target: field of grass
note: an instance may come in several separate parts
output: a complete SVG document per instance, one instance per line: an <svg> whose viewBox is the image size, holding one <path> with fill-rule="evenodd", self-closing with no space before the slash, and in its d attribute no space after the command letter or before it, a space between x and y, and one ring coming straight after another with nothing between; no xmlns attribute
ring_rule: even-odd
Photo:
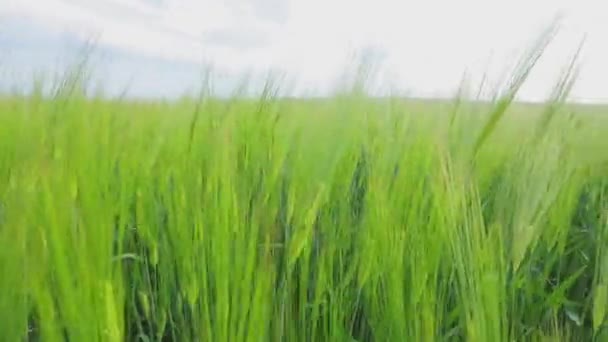
<svg viewBox="0 0 608 342"><path fill-rule="evenodd" d="M513 104L507 97L485 104L458 101L429 103L391 99L374 99L347 94L324 100L281 100L263 95L259 100L221 100L210 97L165 103L88 99L66 90L49 99L35 95L0 100L0 336L2 341L600 341L608 341L608 138L608 108L560 104L560 96L546 105Z"/></svg>

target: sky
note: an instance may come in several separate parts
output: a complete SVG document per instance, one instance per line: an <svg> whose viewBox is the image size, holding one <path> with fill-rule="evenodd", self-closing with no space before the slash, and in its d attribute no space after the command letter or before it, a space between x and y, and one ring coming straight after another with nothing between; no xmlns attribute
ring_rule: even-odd
<svg viewBox="0 0 608 342"><path fill-rule="evenodd" d="M580 57L580 73L571 98L583 101L608 101L608 88L603 85L608 76L608 50L601 39L608 36L608 25L601 15L607 10L600 0L400 0L4 0L0 0L0 88L26 87L35 72L57 72L77 61L87 40L96 42L91 63L93 79L109 93L149 97L174 97L200 86L203 70L212 69L214 89L221 93L228 93L241 85L245 79L262 79L270 73L280 76L286 92L292 95L328 95L339 85L343 75L354 67L357 56L371 56L377 73L370 87L377 93L394 92L423 97L448 97L454 95L466 73L471 86L478 85L487 74L491 91L503 82L510 69L545 29L559 16L560 30L519 95L524 100L541 101L551 94L552 87L585 36L585 44Z"/></svg>

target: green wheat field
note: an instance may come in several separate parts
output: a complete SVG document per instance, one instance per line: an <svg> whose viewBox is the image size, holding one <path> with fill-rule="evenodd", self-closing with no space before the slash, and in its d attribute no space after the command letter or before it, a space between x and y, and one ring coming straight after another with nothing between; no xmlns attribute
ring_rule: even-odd
<svg viewBox="0 0 608 342"><path fill-rule="evenodd" d="M81 94L75 80L66 79L51 97L35 92L27 96L10 96L0 99L0 341L555 341L608 341L608 137L608 107L566 103L573 75L567 72L548 103L533 105L512 100L536 60L532 55L515 73L511 85L492 102L407 100L398 98L371 98L353 90L325 99L280 99L269 89L257 99L222 99L202 94L200 98L171 101L106 100Z"/></svg>

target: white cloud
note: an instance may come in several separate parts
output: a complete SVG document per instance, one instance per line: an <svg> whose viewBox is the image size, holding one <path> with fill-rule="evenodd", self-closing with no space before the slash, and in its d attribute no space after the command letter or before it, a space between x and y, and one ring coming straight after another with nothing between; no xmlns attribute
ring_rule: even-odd
<svg viewBox="0 0 608 342"><path fill-rule="evenodd" d="M608 74L603 38L608 34L608 27L602 18L603 8L598 0L514 0L510 1L468 0L453 1L445 0L406 1L392 0L178 0L10 0L0 5L0 15L22 17L57 31L68 31L84 36L99 34L99 43L131 51L136 54L180 61L199 62L206 59L221 68L236 72L248 69L260 70L276 68L296 77L306 87L327 87L340 73L355 49L374 46L384 51L385 80L421 94L450 94L459 83L465 69L476 79L487 69L497 76L551 21L559 13L565 14L564 27L525 89L527 97L538 98L547 94L557 74L584 33L589 33L584 58L585 63L574 96L608 99L608 91L601 85Z"/></svg>

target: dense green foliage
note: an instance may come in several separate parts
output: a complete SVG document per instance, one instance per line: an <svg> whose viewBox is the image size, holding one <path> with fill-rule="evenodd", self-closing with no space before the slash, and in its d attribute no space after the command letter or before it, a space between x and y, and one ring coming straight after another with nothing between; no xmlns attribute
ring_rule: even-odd
<svg viewBox="0 0 608 342"><path fill-rule="evenodd" d="M491 119L499 105L420 104L350 97L316 102L204 100L200 103L141 104L88 100L74 96L49 100L35 98L4 100L0 112L0 328L4 340L77 341L178 341L457 340L487 341L600 338L604 334L608 296L608 152L601 112L569 115L589 108L554 108L514 105L498 119ZM488 133L488 122L499 121Z"/></svg>

